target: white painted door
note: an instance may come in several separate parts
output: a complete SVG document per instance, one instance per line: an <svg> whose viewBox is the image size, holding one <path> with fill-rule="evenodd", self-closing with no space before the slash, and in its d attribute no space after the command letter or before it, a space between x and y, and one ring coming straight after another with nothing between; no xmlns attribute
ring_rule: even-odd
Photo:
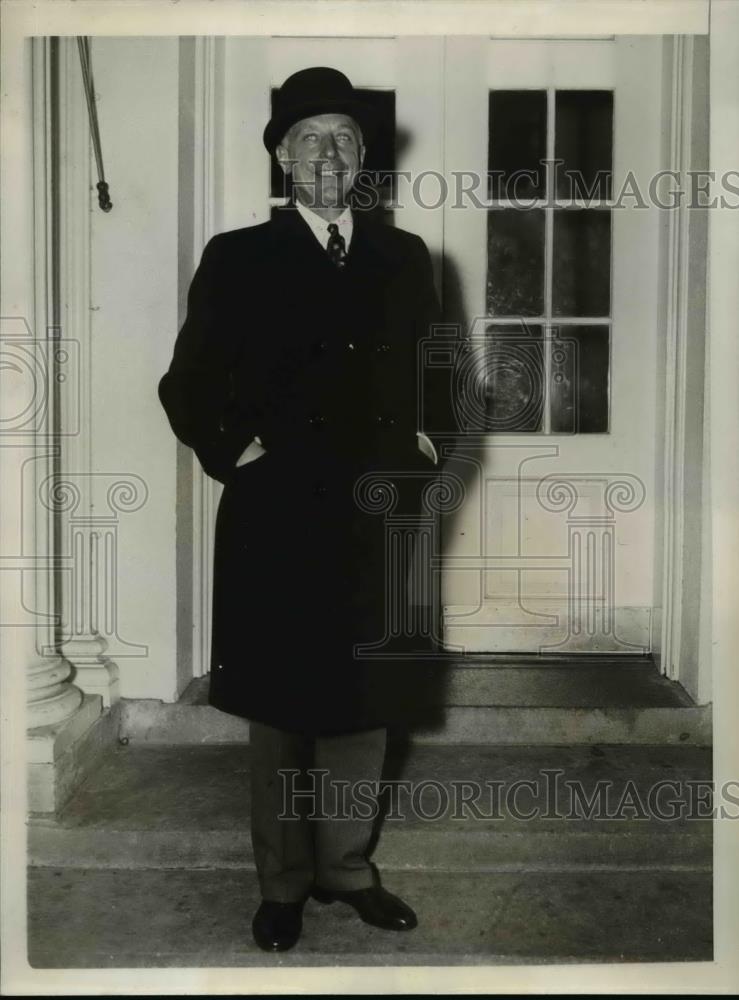
<svg viewBox="0 0 739 1000"><path fill-rule="evenodd" d="M498 200L489 208L454 197L492 169L507 171L563 155L566 168L582 166L590 183L594 167L612 168L611 196L621 191L628 173L645 193L660 161L661 39L648 37L592 40L493 40L481 38L226 38L214 50L218 133L214 209L201 234L262 222L282 197L261 141L270 110L270 91L294 71L313 65L329 65L344 71L356 86L383 102L394 123L388 149L374 168L401 172L390 221L422 236L431 250L447 316L469 334L468 368L479 375L462 379L460 395L474 423L447 468L465 482L466 502L444 524L443 595L447 646L467 651L648 651L656 582L654 572L658 215L625 197L622 208L610 209L590 198L589 207L565 208L560 190L528 184L534 201L526 212ZM440 198L439 175L445 177L447 198ZM478 198L500 193L476 186ZM215 496L205 506L214 513Z"/></svg>
<svg viewBox="0 0 739 1000"><path fill-rule="evenodd" d="M542 159L563 161L557 181L520 173L517 197L530 199L525 210L505 202L515 195L501 183L481 193L488 206L461 207L448 200L444 215L444 250L447 303L468 332L465 410L476 433L466 438L450 468L465 479L465 505L445 523L444 596L447 646L472 651L555 652L647 652L656 580L653 573L658 376L658 212L625 197L621 208L609 208L596 199L566 208L571 193L587 199L587 191L567 191L565 169L580 169L586 184L612 168L612 198L621 193L630 172L645 198L660 163L661 39L645 37L589 40L534 40L446 39L445 168L450 188L461 174L496 172L503 182Z"/></svg>

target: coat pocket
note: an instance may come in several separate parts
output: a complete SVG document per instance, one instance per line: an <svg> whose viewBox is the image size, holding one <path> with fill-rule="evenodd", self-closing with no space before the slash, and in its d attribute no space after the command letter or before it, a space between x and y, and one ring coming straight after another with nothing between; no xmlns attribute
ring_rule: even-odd
<svg viewBox="0 0 739 1000"><path fill-rule="evenodd" d="M230 482L234 484L239 484L251 481L253 477L258 477L260 473L264 471L265 467L271 464L272 453L266 449L263 453L252 459L233 468L230 475Z"/></svg>

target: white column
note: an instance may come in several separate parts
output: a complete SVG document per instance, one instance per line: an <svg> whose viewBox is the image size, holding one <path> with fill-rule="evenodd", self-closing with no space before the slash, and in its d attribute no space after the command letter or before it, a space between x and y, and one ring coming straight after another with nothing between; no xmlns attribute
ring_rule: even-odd
<svg viewBox="0 0 739 1000"><path fill-rule="evenodd" d="M81 706L83 695L79 688L68 681L72 670L70 663L61 657L52 658L32 655L28 668L27 724L29 729L56 725L66 720Z"/></svg>
<svg viewBox="0 0 739 1000"><path fill-rule="evenodd" d="M70 682L72 666L56 653L56 606L58 593L54 577L54 512L41 498L42 485L54 475L58 449L55 427L57 407L57 339L54 264L56 230L51 195L54 166L54 144L52 106L52 42L48 39L33 42L29 105L33 107L32 144L29 155L33 187L27 202L33 221L27 227L34 237L17 275L19 315L32 317L30 325L19 319L9 327L3 349L24 359L17 391L32 394L33 408L29 427L28 410L19 409L15 416L16 427L5 425L10 432L15 429L24 442L25 461L21 461L16 483L23 499L21 514L21 568L30 563L34 587L26 587L28 573L22 568L20 590L23 607L28 607L26 591L33 592L36 627L27 631L27 728L57 725L71 716L82 704L83 693ZM13 334L21 335L21 341L13 339Z"/></svg>

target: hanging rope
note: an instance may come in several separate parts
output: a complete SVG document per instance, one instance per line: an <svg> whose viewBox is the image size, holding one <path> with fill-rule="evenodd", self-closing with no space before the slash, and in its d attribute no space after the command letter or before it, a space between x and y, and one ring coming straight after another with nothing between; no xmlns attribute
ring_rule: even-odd
<svg viewBox="0 0 739 1000"><path fill-rule="evenodd" d="M88 37L78 36L77 40L90 125L92 139L99 180L97 184L99 206L104 212L109 212L113 206L110 200L108 184L105 180L97 115L92 77L89 41Z"/></svg>

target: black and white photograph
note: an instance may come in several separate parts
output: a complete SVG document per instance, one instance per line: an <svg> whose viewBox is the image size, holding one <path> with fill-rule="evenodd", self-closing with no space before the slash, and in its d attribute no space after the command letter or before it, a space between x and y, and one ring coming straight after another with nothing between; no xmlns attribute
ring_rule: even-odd
<svg viewBox="0 0 739 1000"><path fill-rule="evenodd" d="M733 0L392 0L135 3L4 0L2 18L0 190L0 529L2 989L6 995L365 993L736 993L739 841L739 579L739 4Z"/></svg>

